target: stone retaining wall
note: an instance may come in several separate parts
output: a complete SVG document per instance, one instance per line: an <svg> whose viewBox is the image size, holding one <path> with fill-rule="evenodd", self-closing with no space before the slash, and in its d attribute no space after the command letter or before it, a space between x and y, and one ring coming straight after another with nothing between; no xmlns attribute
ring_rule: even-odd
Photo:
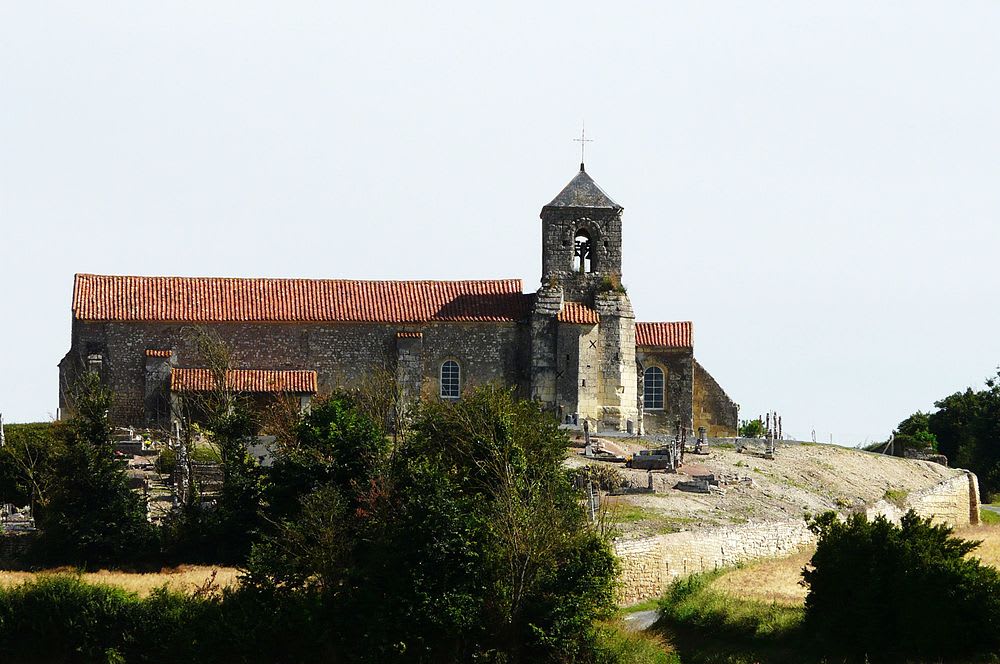
<svg viewBox="0 0 1000 664"><path fill-rule="evenodd" d="M758 558L787 556L805 544L813 541L814 537L803 522L751 523L693 531L688 531L632 540L622 540L615 543L615 550L622 564L620 600L625 605L661 596L672 581L686 575L731 566Z"/></svg>
<svg viewBox="0 0 1000 664"><path fill-rule="evenodd" d="M751 523L675 533L639 539L617 541L614 546L622 567L619 600L622 604L630 604L661 596L673 580L695 573L731 566L759 558L787 556L816 539L803 521ZM921 516L958 527L978 524L980 503L977 478L969 471L964 472L920 491L909 494L900 506L881 500L866 512L870 519L880 514L896 522L907 510L912 509Z"/></svg>
<svg viewBox="0 0 1000 664"><path fill-rule="evenodd" d="M866 511L870 519L882 514L896 523L906 511L913 509L920 517L931 518L936 522L943 523L956 527L980 524L980 501L977 476L967 470L962 473L919 491L913 492L906 496L901 505L882 500L878 502Z"/></svg>

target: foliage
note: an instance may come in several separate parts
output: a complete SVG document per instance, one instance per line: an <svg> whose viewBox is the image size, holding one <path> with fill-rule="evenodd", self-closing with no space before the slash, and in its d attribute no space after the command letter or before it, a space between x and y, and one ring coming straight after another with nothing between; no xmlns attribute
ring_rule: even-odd
<svg viewBox="0 0 1000 664"><path fill-rule="evenodd" d="M602 623L597 626L595 634L596 636L594 664L680 664L680 660L676 653L670 652L662 642L652 634L641 632L628 632L620 624Z"/></svg>
<svg viewBox="0 0 1000 664"><path fill-rule="evenodd" d="M337 634L338 651L348 660L525 662L530 661L594 661L597 638L594 621L612 613L615 562L607 542L588 525L578 497L561 466L567 441L556 423L533 403L516 401L509 391L488 387L474 391L458 403L428 403L416 414L412 432L391 451L371 419L353 410L345 396L334 397L302 418L297 448L280 453L275 483L297 487L298 507L290 510L287 495L275 504L276 529L252 552L246 586L292 594L314 593L322 597L335 625L352 625L351 631Z"/></svg>
<svg viewBox="0 0 1000 664"><path fill-rule="evenodd" d="M928 414L918 412L901 422L897 429L896 439L901 445L924 446L936 446L936 450L948 458L950 465L971 470L978 476L984 496L1000 492L1000 371L996 376L986 381L985 389L978 390L968 389L953 394L935 402L936 411Z"/></svg>
<svg viewBox="0 0 1000 664"><path fill-rule="evenodd" d="M312 596L282 598L279 603L274 596L248 591L229 591L213 595L185 595L160 588L144 599L115 587L85 583L75 576L50 576L14 588L0 589L0 661L16 664L23 662L92 662L103 661L154 662L177 661L218 662L302 662L329 659L329 648L323 637L321 609Z"/></svg>
<svg viewBox="0 0 1000 664"><path fill-rule="evenodd" d="M271 484L267 495L272 520L292 517L299 509L299 501L313 491L325 485L334 486L338 491L355 496L349 501L352 505L357 502L357 494L367 489L383 470L390 451L388 443L373 419L358 410L352 397L345 394L338 394L325 398L317 399L292 427L293 439L277 448L271 474Z"/></svg>
<svg viewBox="0 0 1000 664"><path fill-rule="evenodd" d="M626 478L622 472L613 466L606 464L589 464L574 468L569 471L570 478L574 485L579 485L588 480L596 483L601 490L607 492L618 492L625 486Z"/></svg>
<svg viewBox="0 0 1000 664"><path fill-rule="evenodd" d="M154 464L155 469L157 473L172 475L176 469L178 461L176 450L165 446L159 453Z"/></svg>
<svg viewBox="0 0 1000 664"><path fill-rule="evenodd" d="M930 415L919 411L900 422L893 434L892 445L894 453L899 456L903 456L905 450L913 450L921 453L936 452L938 448L938 441L936 435L930 431ZM880 452L886 444L876 444L875 446Z"/></svg>
<svg viewBox="0 0 1000 664"><path fill-rule="evenodd" d="M12 503L19 506L45 500L47 480L51 475L48 471L59 441L63 436L61 429L65 426L58 422L49 423L12 424L4 424L6 443L4 447L0 447L0 503Z"/></svg>
<svg viewBox="0 0 1000 664"><path fill-rule="evenodd" d="M995 649L1000 643L996 626L1000 620L1000 573L967 556L979 543L953 537L951 528L922 519L910 511L897 527L881 516L870 522L863 514L853 515L842 523L831 511L816 518L809 525L819 537L817 549L803 577L810 587L806 602L806 627L823 645L857 654L902 657L908 655L930 656Z"/></svg>
<svg viewBox="0 0 1000 664"><path fill-rule="evenodd" d="M65 438L55 450L47 480L44 499L36 513L36 520L42 532L39 554L48 561L89 565L114 563L126 560L139 561L150 552L154 534L146 518L146 509L143 499L130 489L124 465L114 454L107 417L111 396L95 372L82 375L73 392L73 417L64 430Z"/></svg>
<svg viewBox="0 0 1000 664"><path fill-rule="evenodd" d="M672 583L660 605L660 611L670 621L728 636L735 639L752 640L770 640L786 638L801 626L805 614L801 608L732 597L712 590L709 586L721 573L720 571L692 575Z"/></svg>
<svg viewBox="0 0 1000 664"><path fill-rule="evenodd" d="M622 284L620 276L616 275L607 275L602 277L598 285L597 290L600 293L613 293L626 294L628 289Z"/></svg>
<svg viewBox="0 0 1000 664"><path fill-rule="evenodd" d="M765 426L763 422L759 417L751 420L743 420L740 425L738 433L740 437L751 438L759 438L765 436Z"/></svg>

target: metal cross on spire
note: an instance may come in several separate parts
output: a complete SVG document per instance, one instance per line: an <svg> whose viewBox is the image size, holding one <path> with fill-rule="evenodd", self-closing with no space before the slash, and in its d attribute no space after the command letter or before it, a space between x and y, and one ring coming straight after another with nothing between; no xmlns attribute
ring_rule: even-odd
<svg viewBox="0 0 1000 664"><path fill-rule="evenodd" d="M581 171L585 170L584 169L585 144L589 142L593 142L593 139L586 139L585 134L585 124L583 122L581 132L581 137L577 139L572 139L576 142L581 142Z"/></svg>

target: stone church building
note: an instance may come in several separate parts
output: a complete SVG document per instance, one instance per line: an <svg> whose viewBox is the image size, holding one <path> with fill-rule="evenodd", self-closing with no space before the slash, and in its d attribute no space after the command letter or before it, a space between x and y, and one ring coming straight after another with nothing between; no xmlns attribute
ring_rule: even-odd
<svg viewBox="0 0 1000 664"><path fill-rule="evenodd" d="M392 371L404 398L457 399L471 386L494 382L516 387L522 396L538 400L562 421L587 419L599 430L674 433L678 422L692 432L703 425L712 436L735 435L738 407L694 357L691 322L637 322L628 296L622 287L622 207L601 190L581 165L580 171L542 211L542 286L534 293L525 293L520 279L476 281L386 281L76 275L73 292L71 348L60 363L60 407L66 408L66 388L83 367L99 371L115 395L110 417L117 425L166 426L170 422L172 395L211 388L211 374L198 354L190 328L209 327L229 346L234 366L227 379L232 388L260 398L279 393L307 400L314 394L363 383L374 372Z"/></svg>

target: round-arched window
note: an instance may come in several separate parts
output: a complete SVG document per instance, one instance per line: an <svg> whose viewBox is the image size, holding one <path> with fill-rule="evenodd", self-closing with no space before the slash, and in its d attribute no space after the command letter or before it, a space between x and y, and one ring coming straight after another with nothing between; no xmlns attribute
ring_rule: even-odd
<svg viewBox="0 0 1000 664"><path fill-rule="evenodd" d="M643 405L645 410L662 410L664 407L664 373L659 367L654 366L646 368L644 372Z"/></svg>
<svg viewBox="0 0 1000 664"><path fill-rule="evenodd" d="M444 399L458 399L460 395L460 366L455 360L447 360L441 365L440 372L440 397Z"/></svg>
<svg viewBox="0 0 1000 664"><path fill-rule="evenodd" d="M573 268L575 272L584 273L589 273L594 271L594 260L593 243L589 233L585 229L581 229L576 232L574 239L574 261Z"/></svg>

